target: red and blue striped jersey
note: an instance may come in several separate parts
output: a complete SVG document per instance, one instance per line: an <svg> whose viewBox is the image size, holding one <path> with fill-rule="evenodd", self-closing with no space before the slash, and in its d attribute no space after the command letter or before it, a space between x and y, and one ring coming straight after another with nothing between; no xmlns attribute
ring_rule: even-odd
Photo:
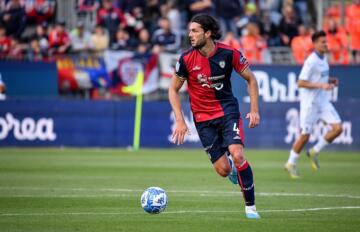
<svg viewBox="0 0 360 232"><path fill-rule="evenodd" d="M214 52L207 57L203 56L198 50L192 48L182 53L175 67L175 72L178 77L187 81L191 107L196 122L205 121L221 117L228 114L239 113L239 108L237 99L233 96L230 77L234 68L239 74L249 65L245 57L238 51L229 46L216 42Z"/></svg>

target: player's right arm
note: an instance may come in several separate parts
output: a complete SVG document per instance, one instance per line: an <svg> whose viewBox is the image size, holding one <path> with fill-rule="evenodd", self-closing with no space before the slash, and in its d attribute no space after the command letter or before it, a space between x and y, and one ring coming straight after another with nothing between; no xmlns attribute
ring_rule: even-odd
<svg viewBox="0 0 360 232"><path fill-rule="evenodd" d="M336 86L332 83L319 83L311 82L303 80L300 79L297 84L298 84L299 89L300 88L317 89L331 90Z"/></svg>
<svg viewBox="0 0 360 232"><path fill-rule="evenodd" d="M310 78L312 74L313 76L313 71L316 65L311 59L307 59L304 63L304 64L301 70L297 84L299 88L316 89L332 90L335 86L334 84L330 83L324 83L314 82L310 81Z"/></svg>
<svg viewBox="0 0 360 232"><path fill-rule="evenodd" d="M178 145L183 144L185 136L188 132L189 131L184 119L182 111L180 98L179 91L180 89L183 85L185 80L180 78L175 73L172 78L172 82L168 91L170 104L171 104L175 117L176 125L174 130L172 134L172 142Z"/></svg>

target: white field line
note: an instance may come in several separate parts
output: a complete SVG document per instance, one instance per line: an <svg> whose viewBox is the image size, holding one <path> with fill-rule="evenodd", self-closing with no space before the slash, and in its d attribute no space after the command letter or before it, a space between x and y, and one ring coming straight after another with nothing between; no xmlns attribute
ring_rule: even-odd
<svg viewBox="0 0 360 232"><path fill-rule="evenodd" d="M7 217L16 216L50 216L73 215L71 216L80 215L144 215L145 213L139 210L139 212L72 212L50 213L0 213L0 216L9 216ZM265 213L288 212L301 212L316 211L335 210L358 209L360 209L360 206L343 206L339 207L332 207L314 208L292 209L285 209L263 210L259 210L260 213ZM241 211L219 211L213 210L215 211L201 210L182 210L178 211L166 211L161 214L201 214L216 213L220 213L237 214Z"/></svg>
<svg viewBox="0 0 360 232"><path fill-rule="evenodd" d="M14 197L19 196L29 197L44 196L57 197L55 196L72 197L87 197L85 196L94 197L98 197L105 196L112 197L131 196L135 196L130 193L140 193L145 190L138 189L109 188L60 188L56 187L52 188L44 187L12 187L0 186L0 190L7 190L42 191L56 191L83 192L87 192L87 194L56 194L56 192L53 194L26 194L18 193L20 194L14 194ZM280 192L282 193L272 192L257 192L256 195L258 196L271 197L275 196L284 197L318 197L337 198L341 198L360 199L360 195L338 194L307 193L288 193ZM239 195L241 191L218 191L196 190L165 190L169 193L180 194L198 194L204 197L214 197L228 195ZM88 194L94 192L100 192L106 194Z"/></svg>

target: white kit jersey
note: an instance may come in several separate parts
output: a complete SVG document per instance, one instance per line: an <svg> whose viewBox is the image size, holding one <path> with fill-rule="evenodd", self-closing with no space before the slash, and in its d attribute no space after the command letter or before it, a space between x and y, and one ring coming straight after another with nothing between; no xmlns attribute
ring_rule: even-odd
<svg viewBox="0 0 360 232"><path fill-rule="evenodd" d="M320 57L320 55L315 52L312 52L305 61L299 76L299 79L314 83L328 83L329 79L329 65L327 61L326 57ZM330 96L331 92L329 91L317 88L312 89L306 88L299 88L300 94L300 102L302 107L307 107L313 104L319 105L326 103L330 101Z"/></svg>

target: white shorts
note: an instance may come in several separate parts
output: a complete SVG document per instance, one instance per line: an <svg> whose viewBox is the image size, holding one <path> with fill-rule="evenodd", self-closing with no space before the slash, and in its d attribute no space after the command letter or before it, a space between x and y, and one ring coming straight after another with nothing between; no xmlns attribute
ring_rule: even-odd
<svg viewBox="0 0 360 232"><path fill-rule="evenodd" d="M342 122L339 115L334 107L331 102L330 102L320 105L314 104L308 107L300 107L300 123L301 133L304 134L309 134L311 133L314 126L319 120L321 120L328 124L333 124Z"/></svg>

